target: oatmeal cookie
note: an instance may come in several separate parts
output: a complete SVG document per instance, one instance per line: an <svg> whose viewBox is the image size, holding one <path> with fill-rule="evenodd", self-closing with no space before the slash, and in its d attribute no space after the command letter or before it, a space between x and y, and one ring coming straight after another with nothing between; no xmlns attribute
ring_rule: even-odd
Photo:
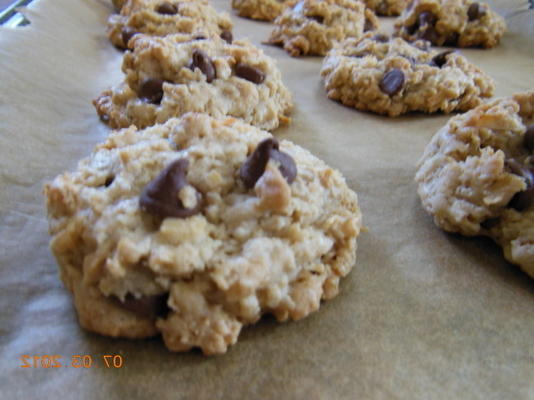
<svg viewBox="0 0 534 400"><path fill-rule="evenodd" d="M468 0L413 0L395 24L395 34L411 41L419 39L429 40L434 46L473 47L478 46L485 48L496 47L507 28L503 17L491 10L487 4L475 2Z"/></svg>
<svg viewBox="0 0 534 400"><path fill-rule="evenodd" d="M197 346L206 354L224 353L237 339L242 326L258 321L264 313L272 313L279 321L298 320L319 309L321 301L336 297L340 279L348 274L355 263L357 238L362 222L356 194L350 190L341 174L299 146L284 140L279 142L268 133L234 118L215 119L205 114L189 113L141 131L133 127L111 133L106 142L96 147L91 156L81 161L76 171L59 176L45 187L52 249L60 268L62 280L73 293L80 324L85 328L108 336L140 338L161 334L169 350L185 351Z"/></svg>
<svg viewBox="0 0 534 400"><path fill-rule="evenodd" d="M359 38L366 31L375 30L378 26L378 20L372 11L366 8L364 4L355 0L302 0L287 8L275 21L275 27L267 43L282 46L291 56L310 55L324 56L336 41L340 41L348 37Z"/></svg>
<svg viewBox="0 0 534 400"><path fill-rule="evenodd" d="M420 161L415 179L418 184L418 192L425 210L432 215L436 224L444 230L470 236L485 235L492 238L503 247L506 259L520 266L534 278L534 91L491 101L464 114L454 117L433 137Z"/></svg>
<svg viewBox="0 0 534 400"><path fill-rule="evenodd" d="M259 20L268 21L272 21L281 14L283 10L293 0L232 0L232 8L236 10L239 16Z"/></svg>
<svg viewBox="0 0 534 400"><path fill-rule="evenodd" d="M378 15L387 16L396 16L400 15L407 6L410 0L362 0L367 7Z"/></svg>
<svg viewBox="0 0 534 400"><path fill-rule="evenodd" d="M224 13L219 13L205 0L187 0L173 1L151 0L127 0L121 9L120 13L111 15L108 24L108 36L113 44L122 49L128 48L128 42L134 36L140 33L152 36L164 36L176 33L190 34L194 36L220 36L227 39L232 37L232 23L228 14Z"/></svg>
<svg viewBox="0 0 534 400"><path fill-rule="evenodd" d="M122 68L126 75L125 81L113 88L105 91L94 103L98 113L112 128L127 127L132 124L140 128L162 122L190 111L207 113L216 117L228 115L240 118L258 127L270 130L278 127L279 123L289 121L287 116L292 106L291 94L284 85L276 62L246 40L238 40L230 44L219 38L192 40L190 36L177 34L165 38L136 35L130 42L134 50L125 54Z"/></svg>
<svg viewBox="0 0 534 400"><path fill-rule="evenodd" d="M334 47L325 58L321 71L328 97L349 106L393 117L412 111L433 112L447 112L468 110L480 104L485 97L489 97L493 94L494 84L492 79L458 53L450 51L440 52L429 50L428 42L422 41L410 43L400 38L389 39L386 35L368 33L361 39L349 39Z"/></svg>

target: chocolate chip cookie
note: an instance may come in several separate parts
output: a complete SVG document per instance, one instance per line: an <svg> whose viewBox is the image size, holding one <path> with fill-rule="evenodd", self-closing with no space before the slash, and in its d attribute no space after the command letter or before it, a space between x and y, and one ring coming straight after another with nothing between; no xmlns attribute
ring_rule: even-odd
<svg viewBox="0 0 534 400"><path fill-rule="evenodd" d="M283 10L288 4L293 2L293 0L232 0L232 8L236 10L239 16L259 20L268 21L272 21L281 14Z"/></svg>
<svg viewBox="0 0 534 400"><path fill-rule="evenodd" d="M518 265L534 278L534 91L505 98L497 99L482 105L462 115L454 117L433 137L420 161L415 179L418 184L418 192L425 210L432 215L436 224L444 230L470 236L485 235L492 238L503 247L505 257L511 262Z"/></svg>
<svg viewBox="0 0 534 400"><path fill-rule="evenodd" d="M328 97L349 106L393 117L409 112L416 111L431 113L436 112L448 112L471 109L493 94L494 84L491 78L457 52L449 51L440 52L429 50L429 42L422 41L410 43L400 38L391 39L384 35L367 33L363 39L348 39L332 49L325 58L321 71Z"/></svg>
<svg viewBox="0 0 534 400"><path fill-rule="evenodd" d="M378 15L389 16L396 16L400 15L407 6L410 0L363 0L363 3L370 9Z"/></svg>
<svg viewBox="0 0 534 400"><path fill-rule="evenodd" d="M130 41L133 50L125 54L122 68L126 76L125 81L113 88L105 91L94 103L98 113L112 128L127 127L133 124L140 128L162 122L190 111L205 112L217 117L228 115L240 118L256 126L270 130L289 120L287 116L292 106L291 94L282 82L280 72L275 61L247 41L241 40L230 43L217 37L207 39L203 37L193 38L187 35L176 34L161 38L136 34Z"/></svg>
<svg viewBox="0 0 534 400"><path fill-rule="evenodd" d="M348 37L359 38L366 31L375 30L378 26L378 20L372 11L366 8L364 4L355 0L302 0L287 9L274 21L275 27L267 43L282 46L291 56L310 55L324 56L336 41L340 41Z"/></svg>
<svg viewBox="0 0 534 400"><path fill-rule="evenodd" d="M490 9L488 5L484 3L474 2L470 0L414 0L394 25L396 34L408 40L424 39L437 46L468 47L477 47L489 48L494 47L498 44L506 29L506 24L502 17Z"/></svg>
<svg viewBox="0 0 534 400"><path fill-rule="evenodd" d="M119 14L110 15L108 26L108 36L113 44L122 49L127 49L129 40L138 33L154 36L163 36L176 33L183 33L195 36L208 36L219 35L224 38L231 37L232 25L229 15L225 13L219 13L205 0L187 0L173 1L151 0L126 0Z"/></svg>
<svg viewBox="0 0 534 400"><path fill-rule="evenodd" d="M185 351L197 346L206 354L224 353L237 339L242 327L258 321L264 313L273 314L279 321L298 320L319 309L321 301L336 297L340 279L349 273L355 262L357 237L360 231L361 217L356 194L350 190L341 174L302 148L288 141L278 141L268 133L234 118L215 119L205 114L189 114L143 130L132 127L111 133L106 142L96 147L91 156L81 161L74 172L62 174L45 187L52 249L60 268L62 280L72 293L80 323L85 329L115 337L143 338L161 334L169 350Z"/></svg>

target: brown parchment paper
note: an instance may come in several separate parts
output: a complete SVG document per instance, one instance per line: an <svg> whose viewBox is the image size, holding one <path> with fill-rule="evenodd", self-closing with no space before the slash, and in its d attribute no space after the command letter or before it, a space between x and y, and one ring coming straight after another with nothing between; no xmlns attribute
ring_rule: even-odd
<svg viewBox="0 0 534 400"><path fill-rule="evenodd" d="M321 58L290 59L280 48L261 46L277 60L296 103L292 124L276 133L304 146L342 172L359 196L368 232L359 238L358 260L352 273L342 283L340 295L309 317L296 323L279 324L269 317L243 331L239 341L226 355L208 358L197 352L183 354L169 353L159 340L138 341L114 340L80 330L69 295L59 281L56 264L49 250L42 188L43 182L76 165L109 130L98 120L90 102L102 89L120 80L120 53L109 44L104 33L105 22L112 8L103 0L39 0L26 13L32 25L14 30L0 30L0 399L361 399L534 399L534 281L504 260L499 248L486 239L466 239L438 230L420 206L413 180L416 162L431 136L449 119L445 116L414 115L393 119L355 111L326 99L319 77ZM510 30L496 50L462 50L465 55L497 80L497 96L534 88L534 12L524 12L526 2L498 1L497 9L508 16ZM23 356L60 355L61 364L68 365L73 355L92 355L93 368L20 368ZM267 38L272 25L245 20L233 15L236 37L248 36L258 46ZM101 357L106 354L122 354L125 365L119 369L105 369ZM230 0L213 1L217 9L230 11ZM380 19L390 29L393 19Z"/></svg>

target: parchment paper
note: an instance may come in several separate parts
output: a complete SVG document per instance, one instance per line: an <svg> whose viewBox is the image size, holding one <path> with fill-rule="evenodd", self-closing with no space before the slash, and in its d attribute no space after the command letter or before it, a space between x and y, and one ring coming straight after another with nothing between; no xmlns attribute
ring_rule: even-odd
<svg viewBox="0 0 534 400"><path fill-rule="evenodd" d="M267 53L277 59L296 103L292 124L276 133L304 146L342 172L359 196L368 232L359 238L358 260L352 273L342 282L340 295L309 317L296 323L280 324L268 317L243 331L239 341L226 355L208 358L197 352L182 354L168 352L159 339L144 341L115 340L85 332L78 326L70 296L59 281L56 264L49 250L42 189L43 182L76 165L109 130L98 120L90 102L104 88L120 80L120 53L110 45L103 31L111 9L104 0L40 0L26 13L32 25L14 30L0 29L0 398L5 399L260 399L519 399L534 398L534 281L504 260L499 248L487 240L464 238L439 231L421 208L413 181L415 165L429 139L450 117L418 115L392 119L352 110L327 99L319 79L320 58L292 59L279 48L262 46ZM497 80L497 96L534 88L533 12L521 12L526 3L497 3L498 10L508 14L511 31L494 50L462 50L465 55ZM92 355L96 368L20 368L23 355L60 355L62 364L69 364L72 355ZM234 13L235 37L248 36L257 45L267 38L272 25L240 19ZM125 365L119 369L104 369L101 357L105 354L122 354ZM230 10L230 0L213 1L216 8ZM381 19L390 28L393 19Z"/></svg>

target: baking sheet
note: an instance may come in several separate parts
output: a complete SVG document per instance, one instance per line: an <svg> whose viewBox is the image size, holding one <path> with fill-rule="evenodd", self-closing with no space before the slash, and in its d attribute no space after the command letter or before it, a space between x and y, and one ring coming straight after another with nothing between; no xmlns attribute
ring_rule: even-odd
<svg viewBox="0 0 534 400"><path fill-rule="evenodd" d="M320 57L293 59L280 49L261 45L270 32L271 24L245 20L233 15L235 37L246 36L278 60L286 84L293 93L296 105L292 124L276 133L306 147L343 173L358 194L368 232L360 236L357 262L352 273L342 282L340 295L303 321L280 324L268 316L255 326L243 329L239 342L225 355L207 358L198 353L169 353L159 339L140 341L114 340L83 331L78 326L70 297L59 281L56 264L49 250L42 184L67 169L73 169L109 131L97 118L90 101L106 87L120 80L120 54L108 43L103 30L111 9L105 0L40 0L26 13L32 24L21 29L0 29L0 296L0 398L9 399L74 398L134 399L139 398L170 399L323 399L384 398L435 399L468 398L473 399L534 398L534 280L504 261L500 249L486 239L468 239L444 233L435 227L420 205L413 180L416 162L433 133L449 119L444 115L414 115L393 119L355 111L327 99L319 79ZM497 2L496 7L509 16L511 31L494 50L462 50L465 55L497 80L497 96L534 88L534 12L522 12L527 2ZM21 355L38 356L58 354L63 365L70 365L72 355L90 355L94 362L91 368L21 368ZM122 368L106 368L101 356L121 354L124 362ZM230 11L230 0L213 1L216 8ZM392 18L382 20L390 28Z"/></svg>

